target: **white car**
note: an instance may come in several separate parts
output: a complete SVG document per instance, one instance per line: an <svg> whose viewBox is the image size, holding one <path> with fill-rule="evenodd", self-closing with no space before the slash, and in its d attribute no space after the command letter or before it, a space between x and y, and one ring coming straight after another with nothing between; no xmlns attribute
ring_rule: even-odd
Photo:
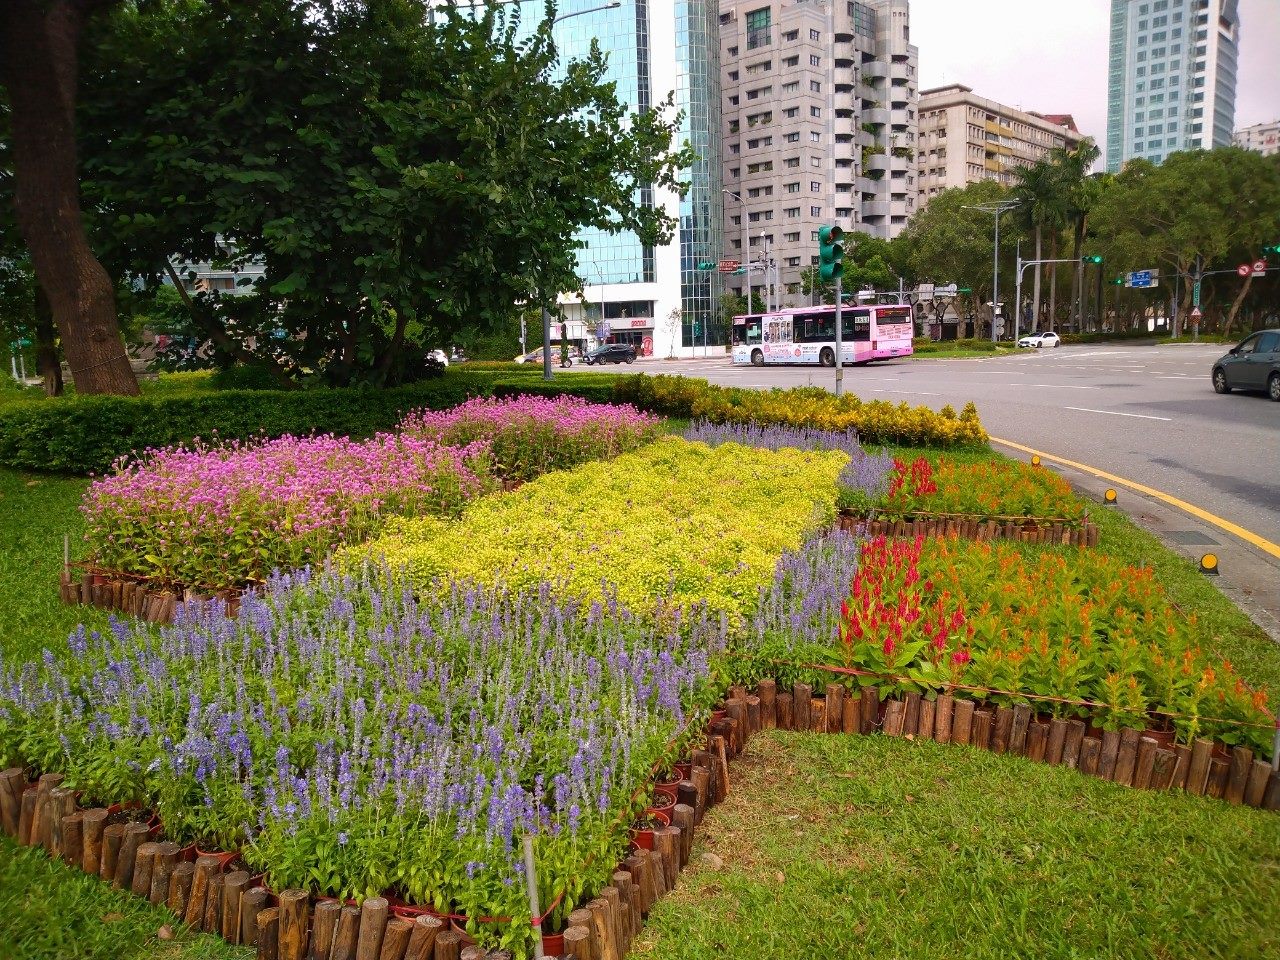
<svg viewBox="0 0 1280 960"><path fill-rule="evenodd" d="M1018 342L1019 347L1037 348L1048 347L1056 347L1060 346L1061 340L1058 334L1050 331L1026 336L1021 338Z"/></svg>
<svg viewBox="0 0 1280 960"><path fill-rule="evenodd" d="M427 356L431 359L439 363L446 368L449 366L449 359L447 354L441 349L437 348L429 351Z"/></svg>

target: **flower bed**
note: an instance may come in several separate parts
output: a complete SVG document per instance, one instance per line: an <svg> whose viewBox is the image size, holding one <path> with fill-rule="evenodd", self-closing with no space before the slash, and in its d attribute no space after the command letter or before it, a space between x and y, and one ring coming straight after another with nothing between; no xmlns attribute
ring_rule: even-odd
<svg viewBox="0 0 1280 960"><path fill-rule="evenodd" d="M850 394L837 398L824 389L811 387L762 391L713 385L704 381L666 375L642 376L620 379L614 388L614 398L661 415L708 420L717 423L747 423L759 426L784 425L808 429L841 431L854 430L864 442L950 447L986 445L988 438L973 404L968 403L958 417L949 405L937 412L923 406L912 408L904 404L895 405L884 401L864 401Z"/></svg>
<svg viewBox="0 0 1280 960"><path fill-rule="evenodd" d="M337 543L359 541L377 533L389 515L455 515L466 500L493 489L487 446L480 442L456 449L430 441L384 434L364 442L328 436L209 446L204 444L151 452L91 484L82 506L92 566L168 585L217 590L263 581L275 569L290 569L321 561Z"/></svg>
<svg viewBox="0 0 1280 960"><path fill-rule="evenodd" d="M505 399L476 398L448 411L416 411L399 425L403 435L460 447L479 441L488 442L495 472L506 481L525 482L552 470L565 469L593 460L605 460L634 449L659 435L661 421L628 405L594 404L572 396L546 397L527 395Z"/></svg>
<svg viewBox="0 0 1280 960"><path fill-rule="evenodd" d="M1035 702L1047 715L1086 718L1106 731L1131 726L1168 730L1183 744L1203 736L1269 754L1274 720L1266 709L1266 692L1249 690L1227 662L1213 663L1199 648L1195 618L1173 609L1149 569L1133 568L1095 552L1025 554L1013 546L943 540L888 541L882 538L863 544L837 635L814 632L774 631L772 647L764 643L752 654L782 656L795 662L834 665L858 671L859 683L890 693L918 693L930 698L962 686L999 705Z"/></svg>
<svg viewBox="0 0 1280 960"><path fill-rule="evenodd" d="M961 463L943 457L934 462L922 456L908 462L895 458L887 486L869 493L857 488L842 490L841 507L850 514L895 522L924 518L963 519L980 521L1024 521L1055 522L1067 528L1078 528L1087 521L1087 511L1065 480L1050 471L1010 461Z"/></svg>
<svg viewBox="0 0 1280 960"><path fill-rule="evenodd" d="M835 514L836 479L849 460L845 453L782 449L776 452L730 444L712 448L670 436L608 463L593 463L535 480L510 494L473 502L454 523L427 519L393 522L383 537L339 555L347 566L383 556L393 566L405 565L418 589L428 595L437 577L483 584L503 583L515 589L552 579L561 593L589 601L604 598L603 582L616 584L617 600L636 610L650 609L659 597L682 607L702 604L737 621L746 620L759 585L767 582L782 551L799 546L805 535L831 524Z"/></svg>
<svg viewBox="0 0 1280 960"><path fill-rule="evenodd" d="M616 603L580 608L541 589L518 594L455 589L430 609L418 603L402 582L377 568L366 579L299 573L274 580L263 594L247 594L234 621L207 606L184 608L170 629L117 627L111 634L74 636L71 662L5 666L0 673L0 760L62 774L84 803L140 800L158 810L168 839L239 852L248 871L263 873L270 888L298 887L337 897L376 895L390 889L409 902L470 917L472 933L489 943L525 949L531 930L519 837L532 834L543 905L562 897L550 926L604 885L626 849L630 822L657 760L688 741L698 704L710 704L709 658L725 644L720 620L692 613L666 629L638 619Z"/></svg>

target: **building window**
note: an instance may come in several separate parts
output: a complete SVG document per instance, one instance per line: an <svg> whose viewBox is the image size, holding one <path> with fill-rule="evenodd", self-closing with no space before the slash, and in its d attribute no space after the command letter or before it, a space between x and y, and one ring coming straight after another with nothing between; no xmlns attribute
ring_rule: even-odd
<svg viewBox="0 0 1280 960"><path fill-rule="evenodd" d="M809 34L811 41L817 41L821 39L821 35L819 30L814 29L810 29Z"/></svg>
<svg viewBox="0 0 1280 960"><path fill-rule="evenodd" d="M794 67L798 65L798 55L797 56L787 57L782 60L784 67Z"/></svg>
<svg viewBox="0 0 1280 960"><path fill-rule="evenodd" d="M821 83L818 81L813 81L811 80L809 84L810 92L817 93L821 93Z"/></svg>
<svg viewBox="0 0 1280 960"><path fill-rule="evenodd" d="M821 217L822 213L822 206L811 206L811 216L816 217Z"/></svg>
<svg viewBox="0 0 1280 960"><path fill-rule="evenodd" d="M738 56L739 48L736 46L732 46L727 48L727 55L730 57L734 57ZM733 79L737 79L735 75Z"/></svg>
<svg viewBox="0 0 1280 960"><path fill-rule="evenodd" d="M821 66L821 60L819 56L815 55L810 55L809 60L810 66L815 67Z"/></svg>
<svg viewBox="0 0 1280 960"><path fill-rule="evenodd" d="M795 168L800 165L800 161L798 157L793 157L785 159L784 166L788 168Z"/></svg>
<svg viewBox="0 0 1280 960"><path fill-rule="evenodd" d="M739 95L733 95L729 97L729 106L737 106L739 103Z"/></svg>
<svg viewBox="0 0 1280 960"><path fill-rule="evenodd" d="M783 33L782 36L783 40L789 42L798 40L799 32L798 30L792 30Z"/></svg>
<svg viewBox="0 0 1280 960"><path fill-rule="evenodd" d="M816 131L810 131L810 141L816 143L821 143L821 134Z"/></svg>
<svg viewBox="0 0 1280 960"><path fill-rule="evenodd" d="M822 183L819 181L811 181L810 187L812 192L820 192L822 188Z"/></svg>
<svg viewBox="0 0 1280 960"><path fill-rule="evenodd" d="M792 132L784 135L783 140L787 143L795 143L799 141L800 136L799 132Z"/></svg>
<svg viewBox="0 0 1280 960"><path fill-rule="evenodd" d="M811 167L816 168L821 168L821 162L818 157L811 157Z"/></svg>
<svg viewBox="0 0 1280 960"><path fill-rule="evenodd" d="M800 192L800 182L793 182L785 185L785 189L788 194Z"/></svg>
<svg viewBox="0 0 1280 960"><path fill-rule="evenodd" d="M798 92L798 81L792 81L782 85L782 92L784 93Z"/></svg>
<svg viewBox="0 0 1280 960"><path fill-rule="evenodd" d="M810 107L810 116L814 118L820 118L822 114L821 113L821 108L817 107Z"/></svg>
<svg viewBox="0 0 1280 960"><path fill-rule="evenodd" d="M784 209L784 215L788 218L798 218L800 214L800 207L793 207Z"/></svg>
<svg viewBox="0 0 1280 960"><path fill-rule="evenodd" d="M797 243L800 239L800 232L792 232L784 234L784 240L787 242Z"/></svg>
<svg viewBox="0 0 1280 960"><path fill-rule="evenodd" d="M783 109L783 116L785 119L789 119L798 117L798 107L791 108Z"/></svg>
<svg viewBox="0 0 1280 960"><path fill-rule="evenodd" d="M770 23L771 11L769 7L746 13L747 43L747 49L755 49L770 43Z"/></svg>
<svg viewBox="0 0 1280 960"><path fill-rule="evenodd" d="M785 265L790 268L798 268L800 264L800 257L792 257L786 258Z"/></svg>

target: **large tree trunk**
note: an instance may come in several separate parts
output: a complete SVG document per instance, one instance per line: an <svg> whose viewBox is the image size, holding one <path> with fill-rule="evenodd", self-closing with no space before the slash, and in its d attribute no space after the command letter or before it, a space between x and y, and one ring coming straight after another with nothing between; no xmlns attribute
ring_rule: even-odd
<svg viewBox="0 0 1280 960"><path fill-rule="evenodd" d="M38 281L46 293L78 393L136 395L140 390L126 354L116 315L112 282L88 244L79 206L74 118L79 39L86 10L95 5L91 0L9 0L0 6L0 78L7 88L10 105L16 219L28 247Z"/></svg>
<svg viewBox="0 0 1280 960"><path fill-rule="evenodd" d="M1034 306L1031 332L1038 332L1041 310L1041 286L1042 264L1036 263L1033 284L1033 302ZM1042 259L1042 224L1037 223L1035 229L1035 259L1038 261Z"/></svg>
<svg viewBox="0 0 1280 960"><path fill-rule="evenodd" d="M35 343L38 368L44 380L44 390L47 396L61 396L64 389L60 359L56 342L56 333L51 308L47 297L42 287L37 284L35 294Z"/></svg>
<svg viewBox="0 0 1280 960"><path fill-rule="evenodd" d="M1083 293L1084 289L1082 253L1085 231L1085 215L1077 217L1073 248L1074 266L1073 289L1073 320L1075 332L1080 333L1083 328Z"/></svg>
<svg viewBox="0 0 1280 960"><path fill-rule="evenodd" d="M1223 326L1222 335L1229 336L1239 312L1241 305L1248 294L1252 283L1253 275L1251 271L1233 300Z"/></svg>

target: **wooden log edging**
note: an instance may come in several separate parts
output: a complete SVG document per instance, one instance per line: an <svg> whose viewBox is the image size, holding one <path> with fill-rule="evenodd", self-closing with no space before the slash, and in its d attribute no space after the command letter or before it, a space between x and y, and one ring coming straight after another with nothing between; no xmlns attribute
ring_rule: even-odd
<svg viewBox="0 0 1280 960"><path fill-rule="evenodd" d="M889 520L842 512L837 520L839 529L864 537L914 538L918 536L929 537L952 537L980 541L1007 539L1028 543L1088 547L1097 547L1100 537L1098 526L1087 519L1078 524L1056 520L1035 518L988 520L973 516L916 515L909 519Z"/></svg>
<svg viewBox="0 0 1280 960"><path fill-rule="evenodd" d="M979 700L957 699L945 693L932 702L915 693L880 701L873 687L863 688L855 698L839 684L828 684L826 696L812 704L832 702L831 687L842 687L834 699L864 705L859 714L879 717L875 723L864 723L839 732L873 733L878 726L885 735L908 739L933 739L1021 757L1037 762L1076 769L1082 773L1140 789L1173 790L1224 799L1227 803L1274 811L1280 810L1280 773L1246 747L1199 739L1190 747L1165 743L1166 736L1134 728L1089 734L1083 721L1036 717L1027 705L1006 707ZM810 685L797 683L791 694L776 690L776 698L796 701L793 710L777 713L777 728L800 731L816 729L794 717L805 712L799 700L812 697Z"/></svg>
<svg viewBox="0 0 1280 960"><path fill-rule="evenodd" d="M799 682L788 692L766 679L755 693L735 688L723 718L710 724L704 748L693 750L690 777L681 783L671 825L655 832L655 850L635 849L612 873L610 884L568 916L563 957L623 960L655 904L674 888L681 871L691 862L693 837L707 809L730 794L730 761L740 755L753 735L769 728L834 733L886 734L907 739L928 739L1022 756L1035 762L1064 766L1139 789L1180 790L1271 811L1280 811L1280 773L1245 747L1226 748L1207 740L1175 747L1132 727L1103 737L1088 736L1083 721L1037 718L1024 706L1009 708L943 694L933 701L914 696L881 700L873 688L851 689L833 682L822 697L814 697L811 686ZM180 863L177 844L148 838L149 828L142 824L104 826L105 809L80 810L56 773L30 783L22 769L0 770L0 828L21 842L44 843L51 855L166 909L189 926L256 949L259 960L313 960L341 956L356 960L510 959L508 952L465 946L446 918L431 914L403 918L380 896L353 907L293 889L272 894L242 870L224 874L224 858L208 854ZM52 830L55 812L61 829Z"/></svg>
<svg viewBox="0 0 1280 960"><path fill-rule="evenodd" d="M172 624L179 603L207 603L217 599L225 603L228 616L237 616L242 590L224 591L214 594L193 589L162 586L122 574L110 572L87 572L75 581L64 568L60 583L60 597L63 603L70 605L86 605L108 610L117 611L144 621L161 625Z"/></svg>

